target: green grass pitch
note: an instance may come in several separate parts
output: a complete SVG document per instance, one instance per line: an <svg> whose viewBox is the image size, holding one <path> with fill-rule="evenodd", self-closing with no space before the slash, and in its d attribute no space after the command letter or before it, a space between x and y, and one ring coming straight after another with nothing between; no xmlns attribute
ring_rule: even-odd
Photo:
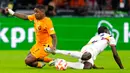
<svg viewBox="0 0 130 73"><path fill-rule="evenodd" d="M105 51L98 56L96 61L95 62L96 65L98 66L102 66L105 68L103 69L99 69L83 70L77 70L68 68L67 70L63 71L56 70L54 67L49 67L48 64L44 67L40 69L36 68L32 68L28 66L25 65L24 60L28 52L29 51L17 50L1 50L0 53L0 73L63 73L61 72L66 73L130 73L130 52L129 50L123 51L118 51L118 53L120 57L125 68L124 70L119 69L119 68L115 61L114 60L113 55L112 57L112 52L110 51ZM73 57L61 55L57 54L58 55L50 55L51 57L56 58L64 58L65 60L74 62L78 60L74 58Z"/></svg>

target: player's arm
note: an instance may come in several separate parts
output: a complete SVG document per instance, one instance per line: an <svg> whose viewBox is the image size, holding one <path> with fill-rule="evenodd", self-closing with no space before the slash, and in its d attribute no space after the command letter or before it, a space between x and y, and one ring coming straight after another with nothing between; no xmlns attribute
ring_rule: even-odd
<svg viewBox="0 0 130 73"><path fill-rule="evenodd" d="M14 16L15 16L22 19L27 20L28 18L26 14L23 14L17 13L15 11Z"/></svg>
<svg viewBox="0 0 130 73"><path fill-rule="evenodd" d="M114 38L114 36L113 38L110 34L110 37L109 35L107 39L109 40L109 44L111 48L113 55L114 58L116 62L120 68L120 69L124 69L124 68L121 62L120 57L119 57L117 52L116 49L116 40Z"/></svg>
<svg viewBox="0 0 130 73"><path fill-rule="evenodd" d="M56 50L57 41L57 37L54 29L53 24L51 20L52 19L48 19L47 23L48 25L47 24L48 29L47 30L50 35L52 39L52 43L54 45L50 48L53 50Z"/></svg>
<svg viewBox="0 0 130 73"><path fill-rule="evenodd" d="M17 17L23 19L27 20L28 18L29 17L25 14L15 13L17 12L15 12L11 9L6 8L6 12L8 12L8 13Z"/></svg>
<svg viewBox="0 0 130 73"><path fill-rule="evenodd" d="M113 56L116 62L120 68L120 69L124 69L123 65L122 64L119 56L118 55L117 50L116 52L116 47L113 45L111 45L111 49L112 49Z"/></svg>
<svg viewBox="0 0 130 73"><path fill-rule="evenodd" d="M52 34L50 35L52 38L52 42L53 46L52 49L55 50L56 48L57 43L57 39L56 34Z"/></svg>

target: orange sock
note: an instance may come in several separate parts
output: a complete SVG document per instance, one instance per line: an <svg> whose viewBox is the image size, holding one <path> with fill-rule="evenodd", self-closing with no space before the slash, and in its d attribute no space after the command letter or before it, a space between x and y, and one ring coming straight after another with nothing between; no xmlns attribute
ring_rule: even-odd
<svg viewBox="0 0 130 73"><path fill-rule="evenodd" d="M53 59L48 57L44 57L44 62L48 62L47 63L53 60Z"/></svg>

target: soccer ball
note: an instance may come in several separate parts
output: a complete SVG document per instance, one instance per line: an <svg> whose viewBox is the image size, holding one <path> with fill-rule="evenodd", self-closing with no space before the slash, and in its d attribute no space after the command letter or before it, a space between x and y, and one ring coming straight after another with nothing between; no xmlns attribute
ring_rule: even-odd
<svg viewBox="0 0 130 73"><path fill-rule="evenodd" d="M66 70L67 68L67 62L63 59L57 59L55 65L56 69L59 70Z"/></svg>

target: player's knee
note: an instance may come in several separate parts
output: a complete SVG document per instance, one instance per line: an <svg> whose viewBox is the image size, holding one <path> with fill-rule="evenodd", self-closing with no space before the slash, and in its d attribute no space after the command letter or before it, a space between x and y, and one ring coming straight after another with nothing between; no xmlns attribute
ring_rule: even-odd
<svg viewBox="0 0 130 73"><path fill-rule="evenodd" d="M89 60L91 58L91 54L92 53L86 52L82 55L81 60Z"/></svg>
<svg viewBox="0 0 130 73"><path fill-rule="evenodd" d="M91 69L92 68L92 64L88 62L85 62L84 65L84 69Z"/></svg>
<svg viewBox="0 0 130 73"><path fill-rule="evenodd" d="M32 62L28 59L26 57L25 62L25 64L31 66Z"/></svg>
<svg viewBox="0 0 130 73"><path fill-rule="evenodd" d="M25 64L32 67L34 66L32 65L37 59L31 54L30 54L26 57L25 62Z"/></svg>

